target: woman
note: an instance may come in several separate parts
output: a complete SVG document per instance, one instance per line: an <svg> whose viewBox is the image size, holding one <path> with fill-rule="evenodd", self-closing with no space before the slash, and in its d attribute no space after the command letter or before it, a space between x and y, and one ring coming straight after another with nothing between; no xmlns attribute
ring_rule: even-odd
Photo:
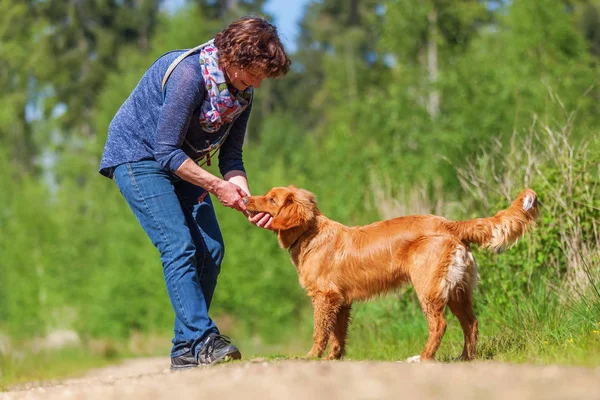
<svg viewBox="0 0 600 400"><path fill-rule="evenodd" d="M252 105L253 88L259 88L263 79L286 75L290 64L275 27L262 18L246 17L231 24L211 41L188 51L174 51L163 55L146 71L137 86L119 109L111 123L100 167L100 173L113 179L143 228L160 253L167 290L175 313L173 346L171 352L171 369L180 369L212 364L228 359L239 359L242 355L226 336L221 335L208 313L224 253L223 241L209 193L213 195L225 206L244 213L254 225L268 229L272 218L264 213L248 217L243 200L250 193L242 158L242 145ZM200 167L209 163L215 150L220 148L218 159L222 180Z"/></svg>

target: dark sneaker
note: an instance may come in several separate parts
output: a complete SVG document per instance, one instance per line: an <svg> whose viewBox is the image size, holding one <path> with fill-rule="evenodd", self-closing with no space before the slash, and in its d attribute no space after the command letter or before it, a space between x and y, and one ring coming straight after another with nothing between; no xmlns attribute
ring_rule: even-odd
<svg viewBox="0 0 600 400"><path fill-rule="evenodd" d="M198 356L198 364L202 366L207 366L230 360L234 360L241 359L241 354L237 347L231 343L231 339L227 336L211 333L204 342Z"/></svg>
<svg viewBox="0 0 600 400"><path fill-rule="evenodd" d="M175 357L171 357L171 365L170 370L181 370L193 368L198 367L198 362L192 354L191 350L188 348L187 352Z"/></svg>

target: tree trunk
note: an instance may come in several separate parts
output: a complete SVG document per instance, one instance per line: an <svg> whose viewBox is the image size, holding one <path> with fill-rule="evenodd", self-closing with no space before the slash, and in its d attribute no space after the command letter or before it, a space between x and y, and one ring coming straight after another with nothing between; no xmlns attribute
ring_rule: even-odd
<svg viewBox="0 0 600 400"><path fill-rule="evenodd" d="M349 16L348 20L349 26L358 26L360 23L359 2L359 0L351 0L350 5L350 9Z"/></svg>
<svg viewBox="0 0 600 400"><path fill-rule="evenodd" d="M437 19L437 11L434 4L428 15L427 56L427 67L429 82L429 96L427 104L427 109L429 114L432 119L436 119L438 117L440 110L440 93L436 87L438 80L438 57L437 40L438 36Z"/></svg>

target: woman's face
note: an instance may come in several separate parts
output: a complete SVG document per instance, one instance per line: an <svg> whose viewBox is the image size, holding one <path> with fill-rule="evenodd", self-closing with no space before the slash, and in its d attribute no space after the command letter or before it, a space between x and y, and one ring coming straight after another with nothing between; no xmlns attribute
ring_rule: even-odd
<svg viewBox="0 0 600 400"><path fill-rule="evenodd" d="M238 90L242 91L247 89L250 85L255 88L259 88L262 82L265 77L262 73L250 67L244 67L230 66L226 72L226 75L230 84Z"/></svg>

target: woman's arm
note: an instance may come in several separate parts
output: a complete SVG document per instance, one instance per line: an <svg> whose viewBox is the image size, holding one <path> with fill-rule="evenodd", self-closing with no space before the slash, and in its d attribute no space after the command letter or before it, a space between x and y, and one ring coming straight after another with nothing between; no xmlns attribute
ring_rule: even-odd
<svg viewBox="0 0 600 400"><path fill-rule="evenodd" d="M219 169L225 181L230 182L236 185L244 191L245 195L250 195L250 191L242 158L242 150L247 124L251 110L252 101L241 115L234 121L229 134L219 151ZM261 213L251 216L246 212L244 207L243 211L251 223L259 227L270 229L272 217L266 213Z"/></svg>
<svg viewBox="0 0 600 400"><path fill-rule="evenodd" d="M252 106L252 101L246 109L234 122L229 135L219 151L219 168L225 180L233 183L242 189L248 196L251 195L242 158L242 149L248 121ZM261 213L251 216L246 212L244 207L243 212L251 223L259 227L270 229L272 218L269 214Z"/></svg>
<svg viewBox="0 0 600 400"><path fill-rule="evenodd" d="M234 182L230 182L218 178L202 168L188 158L181 165L175 172L176 175L189 182L205 189L210 193L214 194L223 205L227 207L233 208L241 212L245 212L246 208L243 199L247 194L242 187ZM247 182L245 186L247 189Z"/></svg>
<svg viewBox="0 0 600 400"><path fill-rule="evenodd" d="M250 192L246 172L239 170L228 171L224 176L224 179L237 185L244 191L247 196L251 196Z"/></svg>
<svg viewBox="0 0 600 400"><path fill-rule="evenodd" d="M219 168L221 173L224 177L231 171L240 171L245 172L242 155L243 145L246 133L247 125L252 107L252 101L248 106L238 117L233 123L233 125L228 136L225 140L219 151Z"/></svg>
<svg viewBox="0 0 600 400"><path fill-rule="evenodd" d="M181 148L194 110L200 103L206 92L203 85L198 83L198 72L194 65L185 64L185 60L175 69L167 82L165 96L158 123L155 150L155 158L164 169L172 171L181 178L191 183L204 188L210 193L214 194L223 205L244 212L246 208L243 202L243 197L247 194L234 183L227 182L213 175L199 166L185 154Z"/></svg>
<svg viewBox="0 0 600 400"><path fill-rule="evenodd" d="M184 161L190 158L181 149L194 110L206 94L204 86L199 84L198 72L195 66L188 63L186 59L175 68L165 86L165 95L158 120L154 151L154 157L164 170L173 172L177 171Z"/></svg>

